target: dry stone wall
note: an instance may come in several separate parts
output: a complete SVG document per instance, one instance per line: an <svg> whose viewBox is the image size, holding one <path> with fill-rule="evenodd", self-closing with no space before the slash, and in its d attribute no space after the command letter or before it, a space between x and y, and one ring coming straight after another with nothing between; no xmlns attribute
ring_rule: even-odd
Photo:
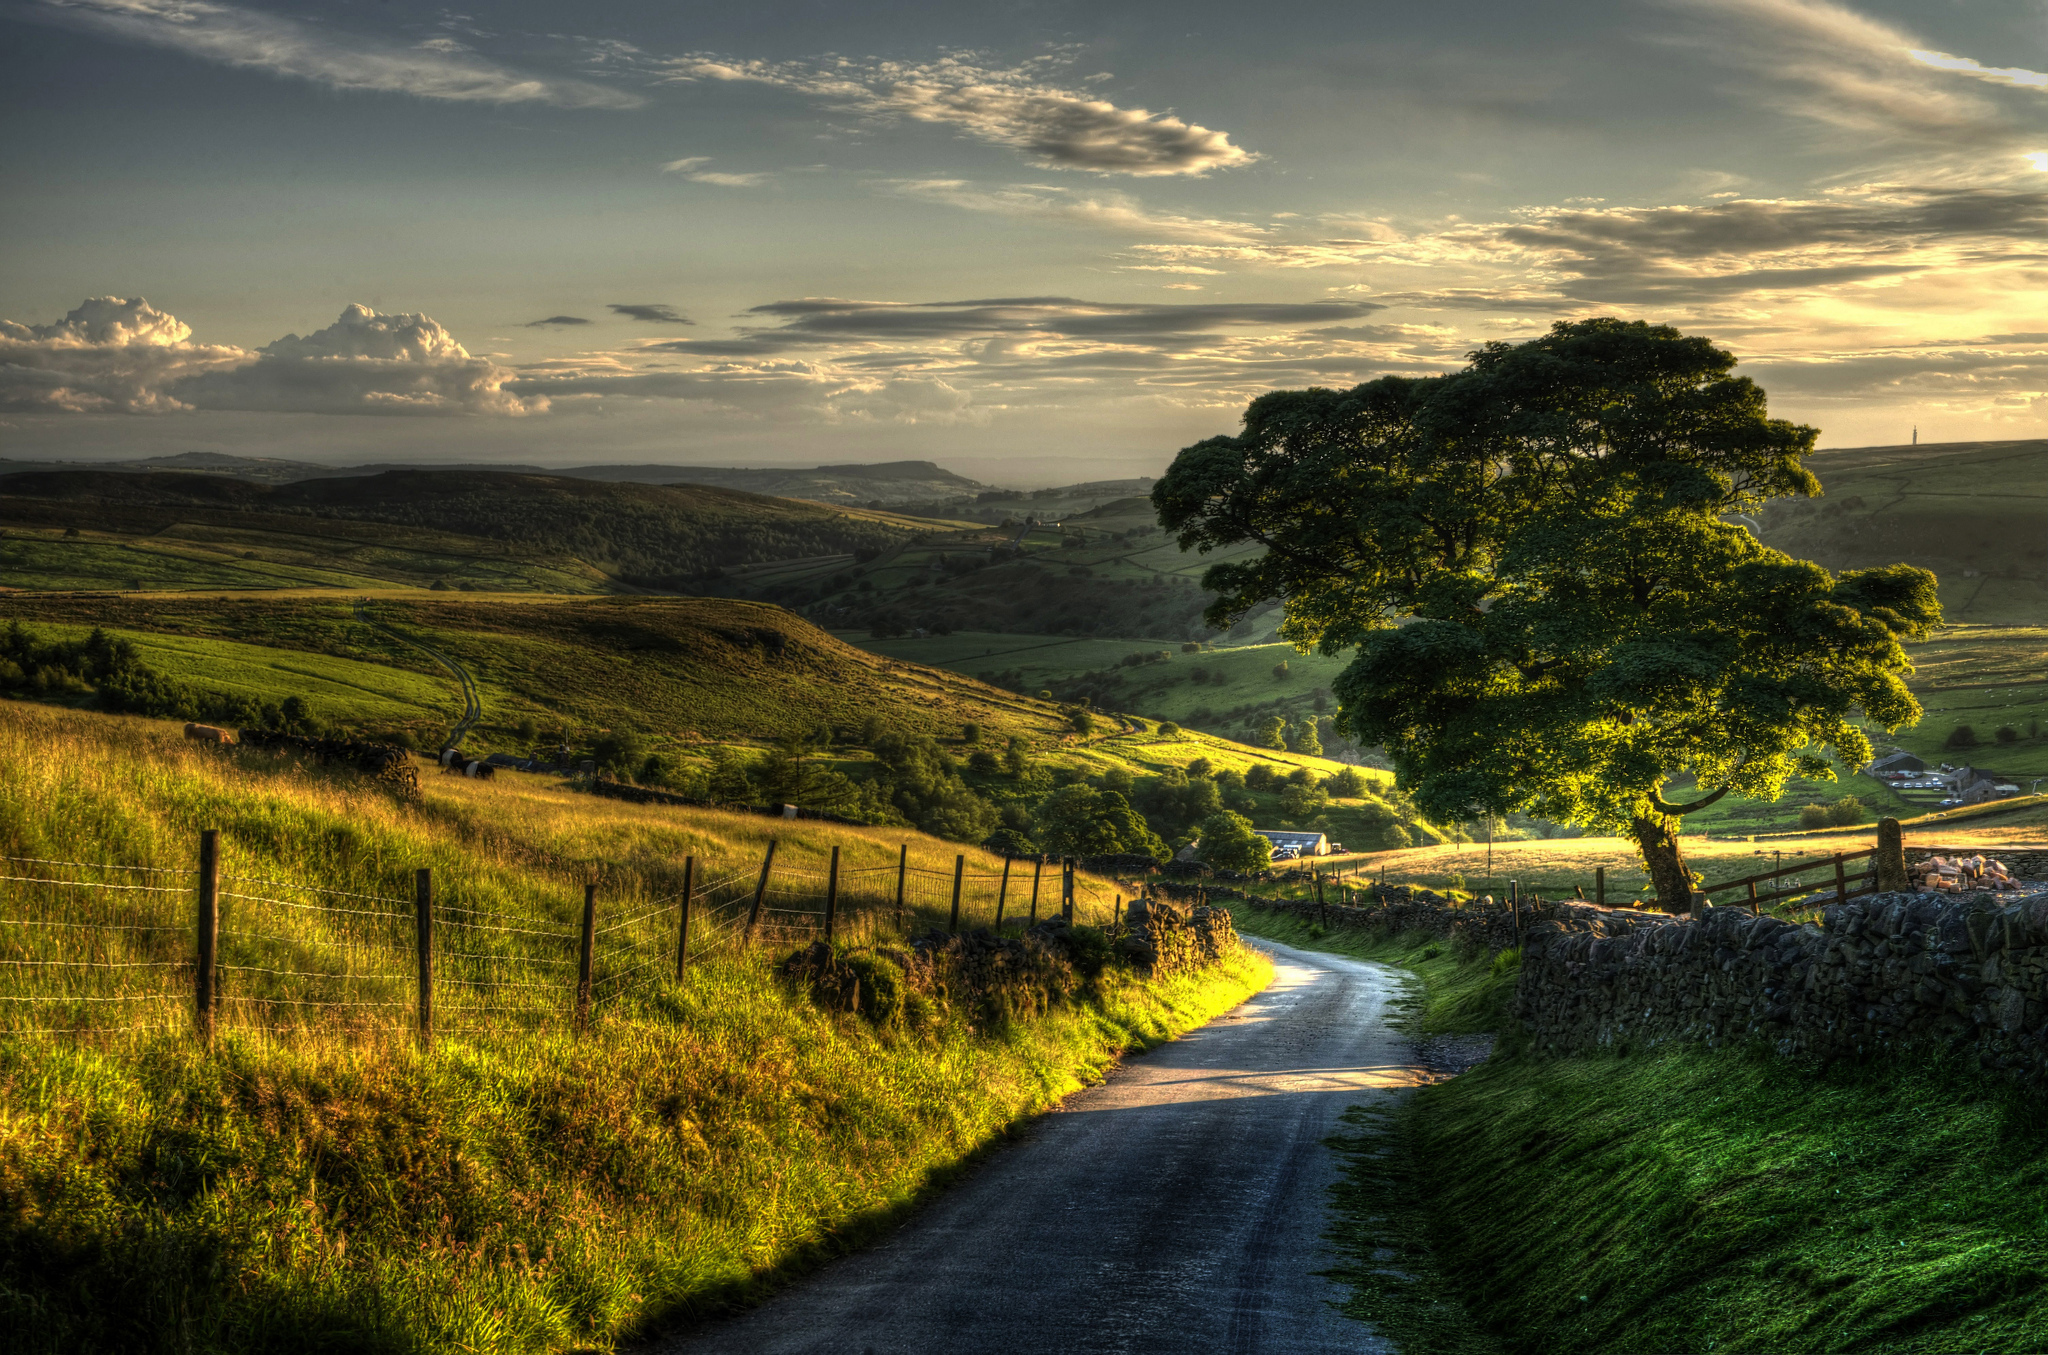
<svg viewBox="0 0 2048 1355"><path fill-rule="evenodd" d="M1967 1050L1985 1066L2048 1079L2048 891L2026 896L1901 893L1874 895L1825 908L1821 924L1794 924L1732 908L1709 908L1697 921L1630 921L1588 933L1545 923L1526 929L1515 1013L1540 1051L1562 1053L1621 1044L1647 1046L1674 1039L1720 1044L1743 1039L1767 1039L1780 1053L1842 1058L1910 1045Z"/></svg>

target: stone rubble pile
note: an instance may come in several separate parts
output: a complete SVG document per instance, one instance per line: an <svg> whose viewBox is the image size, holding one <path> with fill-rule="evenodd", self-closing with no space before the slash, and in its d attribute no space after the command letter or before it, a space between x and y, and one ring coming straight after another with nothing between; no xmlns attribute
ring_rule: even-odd
<svg viewBox="0 0 2048 1355"><path fill-rule="evenodd" d="M1924 890L1956 892L1967 890L2014 890L2022 887L2022 882L2000 861L1981 855L1951 858L1935 855L1930 857L1915 870L1916 880Z"/></svg>
<svg viewBox="0 0 2048 1355"><path fill-rule="evenodd" d="M1117 953L1131 963L1158 975L1190 972L1213 964L1240 945L1232 916L1224 909L1199 905L1187 909L1164 897L1132 899L1125 919L1126 933L1116 944Z"/></svg>
<svg viewBox="0 0 2048 1355"><path fill-rule="evenodd" d="M1526 928L1515 1011L1539 1050L1560 1053L1625 1043L1647 1047L1673 1038L1721 1044L1750 1037L1770 1040L1780 1053L1843 1058L1907 1044L1968 1049L1983 1066L2048 1078L2048 891L2011 901L1983 891L1962 897L1932 891L1877 894L1826 907L1821 925L1792 923L1731 908L1709 908L1695 921L1612 920L1597 933L1541 923Z"/></svg>

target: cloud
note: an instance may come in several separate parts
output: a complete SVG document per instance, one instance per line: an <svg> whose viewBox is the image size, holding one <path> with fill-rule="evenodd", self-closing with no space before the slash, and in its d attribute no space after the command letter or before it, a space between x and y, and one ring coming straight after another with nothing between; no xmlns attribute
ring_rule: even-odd
<svg viewBox="0 0 2048 1355"><path fill-rule="evenodd" d="M690 325L695 323L669 305L657 303L610 303L608 309L631 320L662 323Z"/></svg>
<svg viewBox="0 0 2048 1355"><path fill-rule="evenodd" d="M546 399L525 400L503 389L513 373L470 354L431 318L416 314L382 314L359 305L348 306L333 325L303 337L291 333L257 351L192 343L190 327L140 298L91 298L54 325L32 326L0 321L0 408L45 413L172 413L199 409L303 413L474 414L520 415L546 410Z"/></svg>
<svg viewBox="0 0 2048 1355"><path fill-rule="evenodd" d="M772 179L773 175L766 172L736 173L704 171L690 174L685 176L695 182L730 187L753 187Z"/></svg>
<svg viewBox="0 0 2048 1355"><path fill-rule="evenodd" d="M2023 87L2048 88L2048 74L2023 68L1987 68L1971 58L1953 56L1939 52L1912 50L1908 54L1915 60L1934 68L1966 75L1994 83Z"/></svg>
<svg viewBox="0 0 2048 1355"><path fill-rule="evenodd" d="M667 162L661 168L663 173L679 173L691 181L729 187L751 187L772 179L774 175L764 172L742 173L715 172L701 169L713 161L713 157L693 156Z"/></svg>
<svg viewBox="0 0 2048 1355"><path fill-rule="evenodd" d="M51 22L173 50L222 65L304 80L338 90L405 94L428 99L502 104L543 103L574 108L632 108L645 103L641 96L586 82L529 77L474 55L459 45L436 39L411 48L209 0L42 0L27 13Z"/></svg>
<svg viewBox="0 0 2048 1355"><path fill-rule="evenodd" d="M982 186L958 179L889 180L885 189L897 195L981 213L1047 220L1134 235L1202 243L1252 244L1272 234L1268 228L1236 220L1194 217L1149 211L1134 199L1119 193L1076 194L1061 186L1037 185Z"/></svg>
<svg viewBox="0 0 2048 1355"><path fill-rule="evenodd" d="M1698 207L1543 209L1521 221L1447 230L1434 242L1448 254L1464 248L1472 258L1512 251L1546 267L1562 296L1584 302L1690 302L1746 293L1808 291L1878 278L2003 265L2042 254L2048 235L2048 192L1886 187L1805 200L1739 200Z"/></svg>
<svg viewBox="0 0 2048 1355"><path fill-rule="evenodd" d="M1960 88L1948 75L1961 73L1997 83L2017 84L2032 71L1987 71L1972 61L1935 52L1903 31L1824 0L1668 0L1672 7L1708 21L1682 41L1762 84L1761 94L1781 107L1845 135L1857 150L2012 151L2015 139L2027 134L2026 125L1999 103Z"/></svg>
<svg viewBox="0 0 2048 1355"><path fill-rule="evenodd" d="M564 327L589 325L591 321L584 318L567 315L555 315L531 322L526 322L525 327Z"/></svg>
<svg viewBox="0 0 2048 1355"><path fill-rule="evenodd" d="M109 297L89 298L54 325L25 325L0 319L0 409L21 412L72 413L167 413L191 408L169 391L183 377L246 362L250 356L241 349L191 344L191 327L140 299Z"/></svg>
<svg viewBox="0 0 2048 1355"><path fill-rule="evenodd" d="M1010 67L990 66L976 53L956 53L925 63L830 58L818 63L759 61L695 54L663 63L668 79L759 83L816 97L832 110L879 120L903 119L948 126L975 140L1016 149L1046 167L1135 176L1198 175L1249 164L1260 157L1232 143L1227 133L1192 124L1171 113L1131 108L1045 82L1068 58L1064 53Z"/></svg>

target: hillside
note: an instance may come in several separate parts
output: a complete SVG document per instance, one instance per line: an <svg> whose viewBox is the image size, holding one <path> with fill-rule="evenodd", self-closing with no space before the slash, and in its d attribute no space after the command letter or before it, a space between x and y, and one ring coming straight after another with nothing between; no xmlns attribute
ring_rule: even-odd
<svg viewBox="0 0 2048 1355"><path fill-rule="evenodd" d="M1937 572L1945 614L1953 623L2041 625L2048 622L2048 439L1826 450L1813 455L1807 464L1825 486L1822 498L1775 501L1757 514L1758 537L1769 545L1837 571L1905 561Z"/></svg>
<svg viewBox="0 0 2048 1355"><path fill-rule="evenodd" d="M458 470L393 470L370 476L325 478L272 484L194 472L129 473L70 470L0 476L0 523L157 534L194 522L210 527L290 534L307 519L374 523L419 532L452 534L525 559L552 558L582 561L625 583L662 589L686 585L726 568L786 559L876 553L894 546L930 525L886 513L841 510L727 489L618 483L566 477Z"/></svg>
<svg viewBox="0 0 2048 1355"><path fill-rule="evenodd" d="M532 778L426 778L416 804L353 777L246 750L204 750L161 723L0 704L0 854L17 880L6 920L0 1134L0 1241L15 1351L306 1350L445 1352L607 1350L732 1306L886 1230L1016 1125L1102 1075L1122 1053L1173 1038L1237 1004L1271 977L1266 962L1235 947L1216 965L1148 978L1111 961L1098 932L1047 948L1009 943L1033 968L991 981L950 970L946 988L886 990L887 1004L837 1011L776 974L777 963L816 935L824 867L837 847L849 874L837 935L870 979L912 932L944 925L957 846L920 835L613 803ZM221 831L220 1031L210 1046L193 1037L194 856L201 828ZM434 1046L416 1047L413 870L435 872ZM601 880L591 1013L580 1036L572 1023L578 909L590 879ZM747 944L735 927L771 833L779 863L765 938ZM680 871L694 856L697 902L688 972L675 974ZM1115 914L1115 882L1084 876L1076 916L1093 925ZM968 849L974 921L984 921L1000 862ZM882 888L906 847L913 886L906 918Z"/></svg>

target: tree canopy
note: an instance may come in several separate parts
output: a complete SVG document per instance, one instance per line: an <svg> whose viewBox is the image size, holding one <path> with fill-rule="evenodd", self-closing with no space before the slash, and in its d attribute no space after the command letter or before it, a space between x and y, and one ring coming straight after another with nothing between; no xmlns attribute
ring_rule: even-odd
<svg viewBox="0 0 2048 1355"><path fill-rule="evenodd" d="M1082 856L1143 853L1162 860L1171 852L1120 793L1079 784L1062 787L1039 804L1032 817L1039 847L1054 854Z"/></svg>
<svg viewBox="0 0 2048 1355"><path fill-rule="evenodd" d="M1272 847L1270 840L1256 833L1250 820L1245 816L1223 809L1212 815L1202 823L1197 853L1203 862L1213 868L1247 874L1266 869L1271 863Z"/></svg>
<svg viewBox="0 0 2048 1355"><path fill-rule="evenodd" d="M1248 406L1242 432L1187 447L1153 490L1154 508L1184 549L1263 548L1208 569L1209 624L1223 629L1274 598L1287 604L1281 635L1301 648L1356 655L1335 684L1339 731L1363 745L1382 744L1420 809L1441 821L1515 811L1632 834L1667 906L1684 907L1692 886L1675 838L1677 817L1732 792L1772 800L1791 774L1831 777L1827 753L1859 766L1871 752L1856 715L1892 730L1919 717L1900 640L1921 637L1941 618L1933 574L1903 564L1839 575L1766 547L1732 518L1777 497L1821 493L1805 464L1818 430L1768 417L1764 391L1733 371L1734 355L1668 327L1598 318L1559 325L1532 342L1487 344L1460 373L1430 378L1388 377L1350 389L1272 392ZM1691 773L1707 794L1680 805L1662 791L1680 773Z"/></svg>

